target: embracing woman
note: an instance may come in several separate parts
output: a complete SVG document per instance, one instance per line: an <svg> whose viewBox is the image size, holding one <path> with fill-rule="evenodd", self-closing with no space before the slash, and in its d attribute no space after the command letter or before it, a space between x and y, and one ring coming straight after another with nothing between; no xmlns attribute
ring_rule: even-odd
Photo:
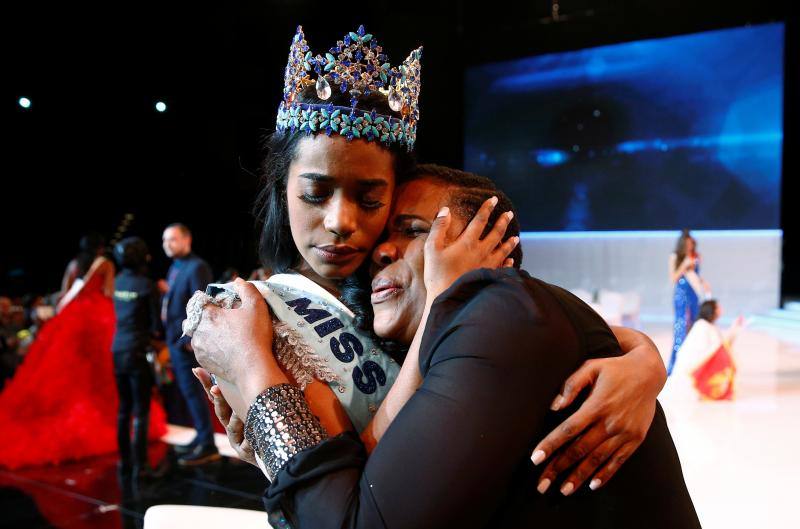
<svg viewBox="0 0 800 529"><path fill-rule="evenodd" d="M375 333L412 345L395 387L417 375L420 385L402 397L405 401L372 453L354 431L331 435L315 416L316 411L278 367L269 349L259 345L271 333L267 311L253 285L238 283L243 312L254 314L252 337L228 346L228 352L208 350L201 336L195 349L199 362L209 371L222 374L244 389L243 397L249 408L244 435L272 481L264 500L275 526L308 527L625 527L690 528L699 526L662 410L655 405L655 417L636 453L595 430L581 431L578 452L589 457L568 459L545 471L533 465L528 456L535 442L575 408L557 414L549 409L564 377L584 361L623 359L615 336L597 313L566 291L544 283L515 268L472 270L517 233L493 208L506 210L511 203L486 179L453 170L423 168L399 188L386 236L373 253L373 301ZM593 465L608 463L618 473L612 480L593 474ZM220 413L224 407L217 387L207 387ZM561 470L568 470L555 492L545 494Z"/></svg>

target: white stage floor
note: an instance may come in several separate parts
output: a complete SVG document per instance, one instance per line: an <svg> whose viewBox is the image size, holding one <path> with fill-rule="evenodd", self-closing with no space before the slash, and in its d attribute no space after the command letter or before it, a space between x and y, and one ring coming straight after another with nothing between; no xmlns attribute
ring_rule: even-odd
<svg viewBox="0 0 800 529"><path fill-rule="evenodd" d="M800 471L797 452L800 435L800 345L792 335L755 327L743 330L734 344L734 355L738 370L735 401L729 402L700 402L692 395L683 394L680 384L672 385L670 379L660 397L682 462L685 477L703 527L707 529L757 528L762 529L797 529L800 525L800 508L795 504ZM646 326L643 330L651 336L665 357L670 350L672 341L671 329L662 324Z"/></svg>

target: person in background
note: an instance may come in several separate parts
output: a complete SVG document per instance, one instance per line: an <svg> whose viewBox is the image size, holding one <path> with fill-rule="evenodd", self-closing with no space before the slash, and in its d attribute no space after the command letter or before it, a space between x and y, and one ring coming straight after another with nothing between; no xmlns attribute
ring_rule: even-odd
<svg viewBox="0 0 800 529"><path fill-rule="evenodd" d="M673 297L675 313L674 332L674 339L669 363L667 369L668 376L672 373L678 352L687 334L697 318L700 300L706 298L710 292L709 284L699 277L701 256L697 251L697 242L691 235L689 230L685 229L679 238L676 247L675 252L670 255L669 264L670 281L674 286L674 293Z"/></svg>
<svg viewBox="0 0 800 529"><path fill-rule="evenodd" d="M224 270L222 274L215 283L227 283L231 282L240 277L240 275L237 269L233 267L229 267Z"/></svg>
<svg viewBox="0 0 800 529"><path fill-rule="evenodd" d="M722 316L722 306L714 299L703 302L699 310L699 317L684 340L679 352L674 371L679 384L685 386L691 385L701 399L708 400L731 400L734 395L734 381L736 368L731 351L734 340L745 323L744 318L740 315L727 331L723 331L714 323Z"/></svg>
<svg viewBox="0 0 800 529"><path fill-rule="evenodd" d="M273 273L271 269L263 267L260 267L253 270L249 276L249 281L256 280L267 280Z"/></svg>
<svg viewBox="0 0 800 529"><path fill-rule="evenodd" d="M163 234L162 243L165 254L174 261L169 269L166 281L160 282L162 292L166 288L162 302L161 319L164 325L166 342L169 349L173 370L180 391L188 406L197 434L189 444L175 447L176 451L179 455L178 463L183 466L193 466L217 460L221 457L214 443L212 423L203 388L198 385L192 371L196 365L189 337L183 336L182 323L186 316L186 305L196 290L204 291L206 287L213 279L211 268L205 261L192 252L192 235L188 227L179 223L168 225Z"/></svg>
<svg viewBox="0 0 800 529"><path fill-rule="evenodd" d="M119 469L123 476L131 475L134 479L150 476L150 471L147 462L147 442L151 400L154 378L145 354L152 339L159 335L158 293L153 282L147 277L147 265L151 258L146 243L139 237L128 237L114 246L114 256L121 270L115 279L114 306L117 318L112 348L119 403L117 419L118 445L120 458ZM133 418L133 443L131 443L131 418Z"/></svg>
<svg viewBox="0 0 800 529"><path fill-rule="evenodd" d="M114 277L113 263L108 259L100 260L106 253L105 240L102 235L93 232L83 236L79 243L79 253L67 264L62 280L62 285L57 304L57 311L59 311L75 297L82 287L90 268L100 266L99 275L103 276L102 292L108 297L112 297Z"/></svg>

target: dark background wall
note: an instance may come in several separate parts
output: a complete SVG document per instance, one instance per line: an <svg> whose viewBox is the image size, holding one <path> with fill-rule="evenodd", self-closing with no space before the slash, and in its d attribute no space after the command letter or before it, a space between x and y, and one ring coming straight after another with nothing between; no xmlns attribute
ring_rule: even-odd
<svg viewBox="0 0 800 529"><path fill-rule="evenodd" d="M786 65L782 226L785 234L783 294L800 295L800 234L794 229L799 214L791 201L799 194L796 180L800 79L797 17L778 1L731 2L566 0L559 3L559 21L552 20L552 1L469 4L462 0L437 6L433 2L349 3L263 0L202 6L194 3L138 2L99 7L60 6L32 3L6 4L0 12L3 80L0 90L0 130L3 135L0 182L0 294L54 291L82 233L93 229L112 237L125 212L136 215L128 233L146 238L156 259L153 272L163 274L168 263L160 250L160 234L167 222L184 221L195 231L195 250L209 261L217 274L230 265L246 273L256 266L256 231L250 211L257 191L260 141L273 127L288 49L296 24L303 24L311 49L323 51L361 23L378 38L394 64L420 43L425 46L418 151L421 160L461 166L463 148L461 113L470 96L462 91L465 66L547 52L756 23L786 20ZM16 104L20 96L30 97L34 105L25 111ZM156 100L167 102L167 112L160 114L153 109Z"/></svg>

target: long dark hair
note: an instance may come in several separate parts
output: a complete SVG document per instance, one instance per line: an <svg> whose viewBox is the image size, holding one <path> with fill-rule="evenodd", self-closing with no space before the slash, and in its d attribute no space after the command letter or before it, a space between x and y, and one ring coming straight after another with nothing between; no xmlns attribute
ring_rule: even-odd
<svg viewBox="0 0 800 529"><path fill-rule="evenodd" d="M78 277L83 277L89 270L92 264L97 257L100 250L104 248L105 244L105 240L103 236L96 232L92 232L85 235L80 239L79 246L79 253L75 256L75 261L77 265Z"/></svg>
<svg viewBox="0 0 800 529"><path fill-rule="evenodd" d="M273 132L264 142L265 155L260 167L262 183L260 192L257 198L254 212L261 231L259 242L259 255L262 265L276 273L285 272L299 264L300 255L292 238L290 229L286 196L286 188L290 164L296 158L298 142L308 134L299 131L293 132ZM388 150L394 155L395 176L398 180L400 175L407 174L414 163L413 156L407 152L406 146L393 143L389 146L379 142L374 143ZM349 106L350 97L348 93L341 94L337 89L328 101L319 100L314 86L308 86L298 97L298 102L313 104L332 104L336 106ZM399 114L389 108L387 98L379 93L374 92L360 99L358 109L373 109L379 114L400 118Z"/></svg>
<svg viewBox="0 0 800 529"><path fill-rule="evenodd" d="M691 235L689 229L683 229L681 234L677 242L675 252L676 256L675 269L676 271L687 256L687 242L692 239L695 243L695 252L696 250L696 241Z"/></svg>

